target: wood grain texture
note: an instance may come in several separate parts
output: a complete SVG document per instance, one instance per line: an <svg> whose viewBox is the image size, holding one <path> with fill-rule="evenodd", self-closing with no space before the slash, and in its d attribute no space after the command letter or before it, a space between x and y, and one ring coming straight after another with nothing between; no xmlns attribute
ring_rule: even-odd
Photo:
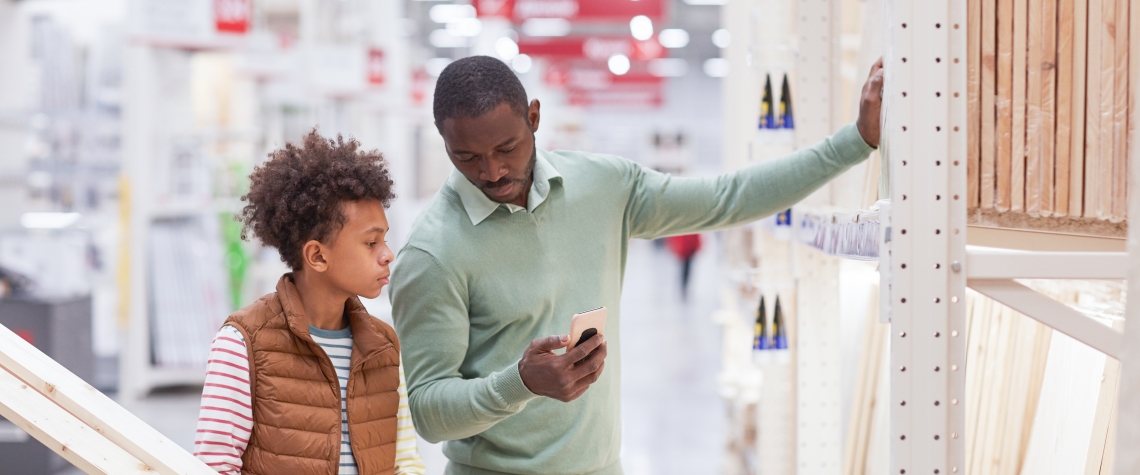
<svg viewBox="0 0 1140 475"><path fill-rule="evenodd" d="M1087 89L1089 0L1074 0L1074 34L1072 87L1071 91L1072 105L1071 148L1069 174L1070 178L1068 216L1083 216L1085 151L1086 147L1085 140L1087 125Z"/></svg>
<svg viewBox="0 0 1140 475"><path fill-rule="evenodd" d="M1114 109L1113 132L1113 152L1112 167L1106 171L1112 187L1106 187L1111 193L1106 211L1107 219L1113 222L1125 221L1127 210L1126 194L1127 190L1127 167L1128 155L1127 150L1129 91L1129 13L1130 9L1129 0L1116 0L1115 48Z"/></svg>
<svg viewBox="0 0 1140 475"><path fill-rule="evenodd" d="M1025 142L1024 209L1030 216L1039 217L1042 184L1040 178L1043 158L1042 156L1044 144L1041 136L1043 124L1042 117L1043 88L1042 65L1044 53L1044 34L1043 3L1047 0L1028 0L1028 15L1027 19L1028 45L1026 71L1027 75L1026 94Z"/></svg>
<svg viewBox="0 0 1140 475"><path fill-rule="evenodd" d="M1099 136L1100 141L1096 183L1093 194L1096 200L1095 215L1098 219L1109 220L1111 212L1112 184L1112 175L1114 151L1115 108L1116 46L1116 8L1117 0L1102 0L1101 47L1100 121Z"/></svg>
<svg viewBox="0 0 1140 475"><path fill-rule="evenodd" d="M998 0L997 87L996 105L997 113L997 126L996 187L995 208L999 211L1010 211L1012 202L1010 185L1012 180L1011 176L1013 135L1014 61L1014 0Z"/></svg>
<svg viewBox="0 0 1140 475"><path fill-rule="evenodd" d="M1040 216L1052 216L1054 212L1056 155L1056 127L1057 31L1057 0L1042 0L1043 5L1042 12L1043 29L1042 44L1043 52L1041 64L1042 97L1040 123L1039 129L1041 147L1041 159L1039 170L1040 193L1037 200Z"/></svg>
<svg viewBox="0 0 1140 475"><path fill-rule="evenodd" d="M980 101L981 89L981 10L982 0L967 0L967 7L967 121L967 189L966 200L968 208L978 208L980 199L979 193L981 156L981 105Z"/></svg>
<svg viewBox="0 0 1140 475"><path fill-rule="evenodd" d="M1014 25L1013 52L1013 66L1012 127L1010 203L1010 211L1023 211L1025 207L1025 188L1027 104L1028 38L1029 15L1028 14L1029 0L1015 0L1013 16Z"/></svg>
<svg viewBox="0 0 1140 475"><path fill-rule="evenodd" d="M980 209L992 209L995 204L995 182L997 143L997 111L995 103L995 96L997 84L997 2L982 0L981 55L981 83L980 87L981 121L980 191Z"/></svg>
<svg viewBox="0 0 1140 475"><path fill-rule="evenodd" d="M1101 64L1103 36L1102 27L1103 3L1114 0L1088 0L1088 26L1086 85L1085 146L1085 166L1083 217L1095 217L1099 198L1097 187L1099 176L1101 105L1101 84L1103 77Z"/></svg>
<svg viewBox="0 0 1140 475"><path fill-rule="evenodd" d="M1058 5L1057 42L1056 94L1055 161L1055 189L1052 216L1067 216L1069 209L1069 178L1072 153L1073 90L1074 32L1075 0L1060 0Z"/></svg>

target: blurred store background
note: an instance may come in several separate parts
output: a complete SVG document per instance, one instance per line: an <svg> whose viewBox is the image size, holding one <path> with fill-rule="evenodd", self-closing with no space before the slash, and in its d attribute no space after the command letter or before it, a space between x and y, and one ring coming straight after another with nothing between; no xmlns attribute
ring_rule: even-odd
<svg viewBox="0 0 1140 475"><path fill-rule="evenodd" d="M240 239L240 226L234 220L250 171L273 150L315 128L325 135L345 134L385 153L394 171L399 196L389 213L397 249L415 216L444 181L451 168L430 117L434 79L450 61L473 54L494 55L511 65L544 110L539 146L617 154L658 169L685 174L713 174L721 171L721 78L731 72L720 51L732 40L721 24L720 0L0 0L0 321L190 450L208 345L220 323L232 311L269 292L284 267L274 251ZM625 463L630 474L699 473L720 464L725 419L715 384L720 335L706 317L716 307L717 241L707 238L693 265L688 300L680 294L680 261L663 248L636 242L631 255L626 294ZM0 420L0 473L54 473L66 464L10 423ZM420 443L431 473L441 473L444 462L437 446ZM664 341L694 346L689 357L661 357ZM380 318L391 318L386 294L368 304Z"/></svg>

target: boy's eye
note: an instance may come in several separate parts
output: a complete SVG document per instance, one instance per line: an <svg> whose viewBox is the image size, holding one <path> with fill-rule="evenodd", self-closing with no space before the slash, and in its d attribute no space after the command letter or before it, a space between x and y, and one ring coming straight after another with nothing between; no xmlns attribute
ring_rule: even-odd
<svg viewBox="0 0 1140 475"><path fill-rule="evenodd" d="M377 242L373 241L367 243L368 247L373 247L376 243Z"/></svg>

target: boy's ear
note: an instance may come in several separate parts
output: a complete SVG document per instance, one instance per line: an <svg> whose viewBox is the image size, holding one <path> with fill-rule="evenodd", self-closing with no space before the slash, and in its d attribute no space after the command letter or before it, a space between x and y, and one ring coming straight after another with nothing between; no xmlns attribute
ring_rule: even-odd
<svg viewBox="0 0 1140 475"><path fill-rule="evenodd" d="M325 272L328 268L328 263L323 253L323 246L318 240L311 240L306 242L302 249L302 259L305 266L312 269L317 272Z"/></svg>

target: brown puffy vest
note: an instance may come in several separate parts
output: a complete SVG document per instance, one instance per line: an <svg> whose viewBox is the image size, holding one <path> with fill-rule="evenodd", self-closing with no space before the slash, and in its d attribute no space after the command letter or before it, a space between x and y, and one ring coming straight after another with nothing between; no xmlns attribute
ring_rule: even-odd
<svg viewBox="0 0 1140 475"><path fill-rule="evenodd" d="M269 294L231 316L225 321L239 330L244 337L248 351L254 425L248 446L242 457L244 474L332 474L338 474L342 436L340 384L329 357L309 335L309 320L305 315L291 274L286 274L278 281L275 294ZM357 298L351 298L345 307L353 338L346 402L351 445L360 475L393 474L395 466L399 375L399 345L394 329L368 314Z"/></svg>

